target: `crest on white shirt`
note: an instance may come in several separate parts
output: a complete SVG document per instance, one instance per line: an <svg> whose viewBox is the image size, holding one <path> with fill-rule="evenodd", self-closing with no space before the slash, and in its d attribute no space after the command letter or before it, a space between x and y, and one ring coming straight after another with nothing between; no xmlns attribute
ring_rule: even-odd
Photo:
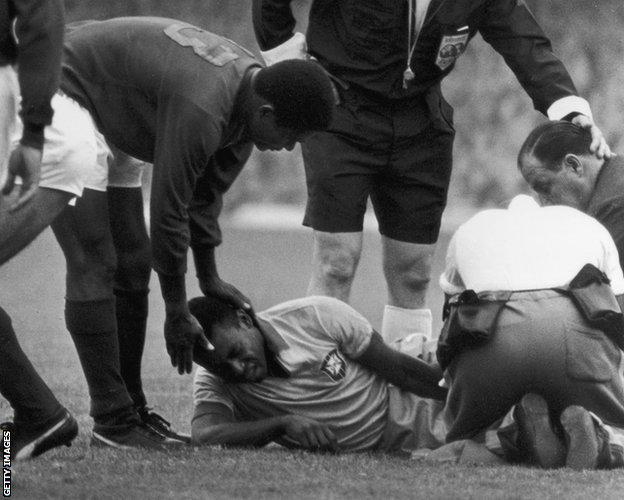
<svg viewBox="0 0 624 500"><path fill-rule="evenodd" d="M330 377L334 381L340 380L345 377L346 371L346 366L344 358L341 355L338 350L334 349L325 356L321 365L321 371Z"/></svg>

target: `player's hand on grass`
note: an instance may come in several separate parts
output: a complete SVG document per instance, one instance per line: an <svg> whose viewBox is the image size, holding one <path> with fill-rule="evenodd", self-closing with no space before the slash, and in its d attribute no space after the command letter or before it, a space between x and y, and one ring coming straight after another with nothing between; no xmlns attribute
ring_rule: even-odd
<svg viewBox="0 0 624 500"><path fill-rule="evenodd" d="M597 158L606 160L614 156L609 147L600 129L595 124L591 118L583 114L579 114L572 119L572 123L582 128L587 129L590 131L592 139L590 146L590 150Z"/></svg>
<svg viewBox="0 0 624 500"><path fill-rule="evenodd" d="M211 296L219 298L228 302L237 308L252 312L251 304L248 298L234 286L224 281L217 277L213 277L200 283L201 292L206 296Z"/></svg>
<svg viewBox="0 0 624 500"><path fill-rule="evenodd" d="M41 172L42 150L33 147L20 144L12 153L9 160L7 180L2 190L2 194L7 195L11 193L15 186L16 177L20 177L22 181L18 198L9 208L10 211L14 211L25 205L34 195L39 184Z"/></svg>
<svg viewBox="0 0 624 500"><path fill-rule="evenodd" d="M284 416L284 434L299 443L305 448L313 450L337 452L339 451L336 437L329 427L314 420L306 417L291 414Z"/></svg>
<svg viewBox="0 0 624 500"><path fill-rule="evenodd" d="M196 318L189 313L180 313L178 314L167 314L164 327L164 332L167 351L171 359L172 366L177 367L179 374L192 373L193 355L194 350L202 350L207 351L213 349L205 336L202 328Z"/></svg>

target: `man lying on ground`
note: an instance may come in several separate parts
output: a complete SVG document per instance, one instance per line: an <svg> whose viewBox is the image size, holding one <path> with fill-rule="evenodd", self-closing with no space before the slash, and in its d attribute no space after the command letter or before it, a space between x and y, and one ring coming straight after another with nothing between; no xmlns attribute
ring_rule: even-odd
<svg viewBox="0 0 624 500"><path fill-rule="evenodd" d="M366 319L345 303L333 298L312 296L280 304L258 314L256 322L244 311L213 297L194 298L189 304L191 312L199 321L215 351L194 358L200 365L194 380L194 414L192 424L192 439L195 444L216 444L232 446L261 446L274 441L287 447L339 451L392 451L436 448L445 442L446 427L433 425L442 407L446 391L438 385L441 375L440 368L389 348Z"/></svg>

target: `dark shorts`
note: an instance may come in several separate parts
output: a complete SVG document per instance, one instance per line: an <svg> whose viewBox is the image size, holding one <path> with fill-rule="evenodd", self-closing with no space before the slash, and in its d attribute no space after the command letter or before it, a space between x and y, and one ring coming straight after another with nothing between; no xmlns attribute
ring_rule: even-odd
<svg viewBox="0 0 624 500"><path fill-rule="evenodd" d="M404 242L427 244L435 243L439 233L441 217L445 206L451 171L454 130L452 123L452 109L435 87L427 95L405 102L377 100L351 89L342 93L342 100L330 129L313 135L302 145L308 192L308 199L304 224L322 232L355 232L362 231L367 202L370 197L382 235Z"/></svg>

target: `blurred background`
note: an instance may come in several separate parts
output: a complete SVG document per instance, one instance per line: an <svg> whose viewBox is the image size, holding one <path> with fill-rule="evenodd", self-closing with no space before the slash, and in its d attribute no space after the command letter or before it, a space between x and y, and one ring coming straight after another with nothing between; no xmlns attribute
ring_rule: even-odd
<svg viewBox="0 0 624 500"><path fill-rule="evenodd" d="M455 109L456 138L454 171L449 198L450 212L464 212L465 208L495 205L526 189L516 169L516 154L523 140L531 129L546 118L533 110L531 102L499 55L477 35L443 85L446 97ZM620 0L525 0L552 41L555 51L571 73L580 94L590 102L596 121L608 138L610 145L618 152L623 147L624 71L621 66L624 52L624 2ZM245 0L65 0L68 20L99 19L127 15L155 15L177 18L226 36L258 53L251 23L251 1ZM255 152L249 163L226 197L225 216L246 204L273 203L301 207L305 202L305 186L303 170L299 150L289 153ZM310 0L293 0L293 6L300 25L298 29L304 32Z"/></svg>

